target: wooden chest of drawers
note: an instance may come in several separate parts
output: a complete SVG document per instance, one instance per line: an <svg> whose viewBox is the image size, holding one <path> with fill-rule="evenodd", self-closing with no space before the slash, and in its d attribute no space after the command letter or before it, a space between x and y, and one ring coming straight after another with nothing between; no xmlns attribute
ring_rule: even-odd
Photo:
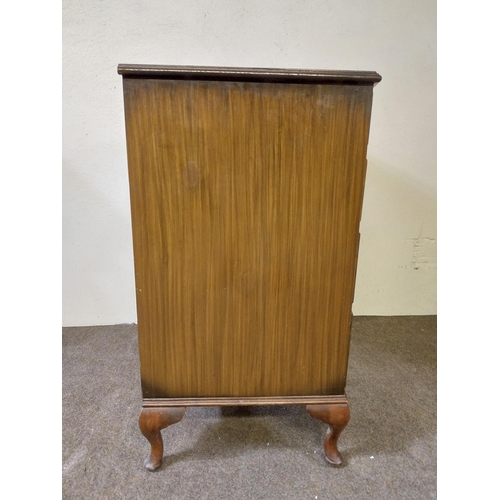
<svg viewBox="0 0 500 500"><path fill-rule="evenodd" d="M345 392L354 289L373 86L382 78L375 72L269 70L226 68L118 65L123 82L132 219L143 408L139 423L152 448L145 466L152 471L160 466L163 453L161 429L182 419L186 406L207 405L237 405L304 404L311 415L329 424L331 430L325 442L326 459L335 466L343 461L335 443L350 417Z"/></svg>

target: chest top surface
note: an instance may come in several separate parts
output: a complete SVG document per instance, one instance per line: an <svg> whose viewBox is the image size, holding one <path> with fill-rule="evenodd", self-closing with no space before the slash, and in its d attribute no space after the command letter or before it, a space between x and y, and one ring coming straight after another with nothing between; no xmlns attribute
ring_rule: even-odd
<svg viewBox="0 0 500 500"><path fill-rule="evenodd" d="M157 78L191 80L211 80L253 82L263 82L333 84L375 85L381 81L381 76L375 71L318 70L304 69L247 68L219 67L187 66L128 64L118 64L118 73L125 77L144 78Z"/></svg>

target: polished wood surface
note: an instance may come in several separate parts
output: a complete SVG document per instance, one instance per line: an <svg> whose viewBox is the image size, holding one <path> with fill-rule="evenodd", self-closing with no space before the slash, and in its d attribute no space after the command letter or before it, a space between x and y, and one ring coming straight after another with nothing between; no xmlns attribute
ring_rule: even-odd
<svg viewBox="0 0 500 500"><path fill-rule="evenodd" d="M161 465L163 457L163 442L161 430L180 421L184 417L185 411L184 407L168 408L143 408L139 418L139 426L142 433L149 441L151 448L150 454L146 458L144 462L144 466L151 471L157 470Z"/></svg>
<svg viewBox="0 0 500 500"><path fill-rule="evenodd" d="M234 398L343 394L345 385L361 211L373 85L343 85L205 81L152 78L130 78L124 75L124 89L135 264L142 388L144 398Z"/></svg>
<svg viewBox="0 0 500 500"><path fill-rule="evenodd" d="M350 417L350 410L346 399L342 402L338 402L334 404L312 405L307 405L306 409L312 417L316 418L329 425L328 433L324 441L324 448L325 458L328 463L336 467L343 465L343 458L337 447L339 437L341 433L348 424Z"/></svg>

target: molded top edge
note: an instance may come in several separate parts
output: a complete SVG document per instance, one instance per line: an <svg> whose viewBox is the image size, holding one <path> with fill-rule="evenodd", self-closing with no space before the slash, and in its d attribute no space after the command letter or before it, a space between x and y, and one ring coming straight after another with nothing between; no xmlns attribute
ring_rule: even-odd
<svg viewBox="0 0 500 500"><path fill-rule="evenodd" d="M374 71L317 70L293 69L249 68L214 67L186 66L147 65L137 64L118 64L118 73L125 77L148 78L152 77L168 79L197 80L242 81L296 83L331 83L370 84L375 85L381 81L381 76Z"/></svg>

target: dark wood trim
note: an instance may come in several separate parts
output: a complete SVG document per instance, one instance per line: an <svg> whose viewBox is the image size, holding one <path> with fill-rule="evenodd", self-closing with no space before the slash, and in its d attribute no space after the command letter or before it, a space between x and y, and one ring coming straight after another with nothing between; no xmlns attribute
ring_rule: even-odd
<svg viewBox="0 0 500 500"><path fill-rule="evenodd" d="M258 68L239 68L217 67L147 65L133 64L119 64L117 69L119 74L125 77L146 78L152 77L157 78L191 80L205 80L251 82L269 82L315 84L329 84L336 83L362 85L375 85L381 81L381 76L374 71L315 70Z"/></svg>
<svg viewBox="0 0 500 500"><path fill-rule="evenodd" d="M291 396L269 397L247 397L241 398L229 397L207 398L171 398L173 399L163 398L159 399L147 398L143 399L143 408L181 407L200 406L256 406L279 405L327 405L348 404L345 395L330 395L328 396Z"/></svg>

